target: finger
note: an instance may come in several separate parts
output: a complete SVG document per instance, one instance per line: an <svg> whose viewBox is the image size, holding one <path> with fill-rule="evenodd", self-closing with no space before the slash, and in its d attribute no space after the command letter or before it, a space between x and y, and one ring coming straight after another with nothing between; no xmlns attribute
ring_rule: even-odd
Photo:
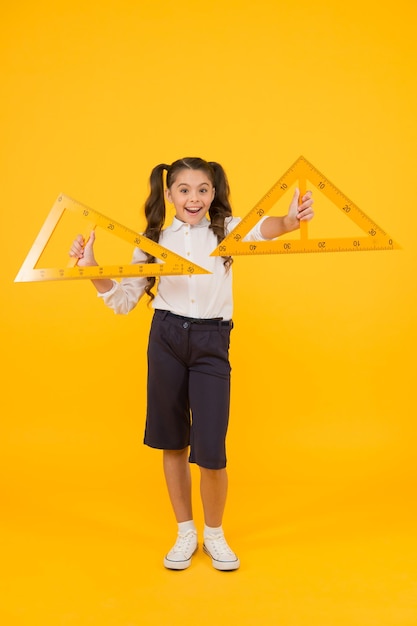
<svg viewBox="0 0 417 626"><path fill-rule="evenodd" d="M72 247L69 252L69 257L82 258L84 254L84 252L82 248L81 250L74 247Z"/></svg>
<svg viewBox="0 0 417 626"><path fill-rule="evenodd" d="M298 216L297 216L300 221L307 221L311 220L314 216L314 211L310 208L308 208L304 210L299 212Z"/></svg>
<svg viewBox="0 0 417 626"><path fill-rule="evenodd" d="M84 252L84 239L82 235L78 235L76 239L74 240L70 249L69 254L72 257L76 257L80 258L83 256Z"/></svg>
<svg viewBox="0 0 417 626"><path fill-rule="evenodd" d="M313 198L308 198L310 199L305 200L299 205L298 210L299 213L303 211L311 208L314 202Z"/></svg>
<svg viewBox="0 0 417 626"><path fill-rule="evenodd" d="M314 200L311 192L307 192L302 198L300 202L300 207L304 207L311 206L314 202Z"/></svg>

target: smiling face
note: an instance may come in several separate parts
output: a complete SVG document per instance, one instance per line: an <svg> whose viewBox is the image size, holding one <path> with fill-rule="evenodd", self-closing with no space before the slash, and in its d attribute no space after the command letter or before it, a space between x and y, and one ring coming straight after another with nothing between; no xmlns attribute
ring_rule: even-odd
<svg viewBox="0 0 417 626"><path fill-rule="evenodd" d="M184 168L179 171L169 189L167 189L166 194L168 201L173 203L176 211L176 217L183 222L192 225L199 223L206 215L214 198L215 190L211 180L203 170L196 170Z"/></svg>

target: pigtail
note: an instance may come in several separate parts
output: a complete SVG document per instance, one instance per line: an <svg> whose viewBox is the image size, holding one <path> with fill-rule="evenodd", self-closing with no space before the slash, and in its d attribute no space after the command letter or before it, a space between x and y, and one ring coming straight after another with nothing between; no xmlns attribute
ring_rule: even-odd
<svg viewBox="0 0 417 626"><path fill-rule="evenodd" d="M213 162L208 162L214 174L214 178L215 196L209 210L209 214L211 223L210 226L216 236L219 245L226 235L225 219L232 216L232 209L229 198L230 193L230 189L227 177L223 168L219 163ZM228 269L232 263L232 256L224 257L224 266Z"/></svg>
<svg viewBox="0 0 417 626"><path fill-rule="evenodd" d="M164 194L163 171L169 168L164 164L160 164L153 168L150 177L150 192L145 204L145 215L147 222L145 233L145 236L158 243L160 234L164 224L166 212L165 205Z"/></svg>
<svg viewBox="0 0 417 626"><path fill-rule="evenodd" d="M150 177L150 192L145 204L145 215L147 222L146 229L143 234L148 238L157 243L165 221L166 212L164 194L163 172L170 167L165 164L160 164L153 168ZM145 291L152 301L155 297L151 290L154 286L156 281L156 277L148 277ZM154 263L155 257L147 253L147 263Z"/></svg>

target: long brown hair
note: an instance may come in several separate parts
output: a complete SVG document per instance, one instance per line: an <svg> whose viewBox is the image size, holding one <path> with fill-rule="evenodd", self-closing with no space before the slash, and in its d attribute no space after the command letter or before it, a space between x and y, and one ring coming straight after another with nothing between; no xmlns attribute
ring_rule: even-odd
<svg viewBox="0 0 417 626"><path fill-rule="evenodd" d="M217 238L219 244L226 236L225 227L225 219L233 214L229 199L230 190L226 174L222 166L215 162L209 162L197 157L188 157L174 161L170 166L162 163L154 167L150 176L150 192L145 204L145 214L147 225L143 235L158 243L165 220L166 213L163 174L166 170L166 184L169 190L175 181L180 171L184 169L201 170L207 175L215 189L215 195L209 210L210 226ZM151 290L155 286L156 277L148 277L145 290L151 301L155 297ZM224 257L224 264L227 270L232 262L232 257ZM154 262L156 258L148 254L148 262Z"/></svg>

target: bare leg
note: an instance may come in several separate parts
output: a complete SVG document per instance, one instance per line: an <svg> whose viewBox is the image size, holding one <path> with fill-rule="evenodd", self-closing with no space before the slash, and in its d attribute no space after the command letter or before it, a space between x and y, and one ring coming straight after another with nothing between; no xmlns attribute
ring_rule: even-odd
<svg viewBox="0 0 417 626"><path fill-rule="evenodd" d="M164 450L163 455L163 464L166 482L170 499L176 519L177 523L188 521L193 519L191 496L191 476L188 458L188 448L181 450Z"/></svg>
<svg viewBox="0 0 417 626"><path fill-rule="evenodd" d="M227 542L221 529L223 514L225 506L227 494L228 480L226 469L216 470L209 470L201 467L201 481L200 486L205 518L204 540L203 549L205 553L211 557L213 568L224 571L239 569L240 561L236 554L232 551Z"/></svg>
<svg viewBox="0 0 417 626"><path fill-rule="evenodd" d="M204 516L206 525L211 527L216 528L222 525L222 520L226 501L228 485L228 478L226 469L212 470L206 468L200 467L201 476L200 489L204 512Z"/></svg>

